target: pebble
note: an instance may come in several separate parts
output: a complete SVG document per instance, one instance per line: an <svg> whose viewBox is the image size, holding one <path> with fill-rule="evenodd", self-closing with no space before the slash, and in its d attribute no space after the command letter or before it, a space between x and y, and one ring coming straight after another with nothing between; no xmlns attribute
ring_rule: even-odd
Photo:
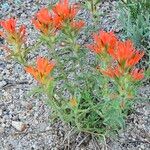
<svg viewBox="0 0 150 150"><path fill-rule="evenodd" d="M1 117L3 112L1 108L0 110L0 115Z"/></svg>
<svg viewBox="0 0 150 150"><path fill-rule="evenodd" d="M12 121L12 126L19 131L21 131L21 132L26 130L27 129L27 125L25 123L17 121Z"/></svg>
<svg viewBox="0 0 150 150"><path fill-rule="evenodd" d="M4 133L5 129L2 127L0 127L0 134Z"/></svg>
<svg viewBox="0 0 150 150"><path fill-rule="evenodd" d="M7 82L3 80L1 81L0 82L0 88L4 87L7 83L5 83Z"/></svg>

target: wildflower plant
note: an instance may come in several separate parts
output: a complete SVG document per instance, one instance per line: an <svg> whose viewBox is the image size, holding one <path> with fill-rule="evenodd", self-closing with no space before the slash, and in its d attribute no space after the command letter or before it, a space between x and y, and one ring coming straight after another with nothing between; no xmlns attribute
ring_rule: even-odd
<svg viewBox="0 0 150 150"><path fill-rule="evenodd" d="M27 56L27 49L25 49L26 33L26 26L24 25L22 25L18 28L20 29L17 29L16 24L16 19L12 18L9 19L4 21L0 21L0 25L2 26L3 30L4 31L0 31L0 36L1 36L6 39L7 43L11 46L12 46L12 50L11 51L9 47L5 47L6 50L10 52L11 56L19 61L19 62L24 64L25 62L25 60Z"/></svg>
<svg viewBox="0 0 150 150"><path fill-rule="evenodd" d="M76 4L70 4L68 0L61 0L53 6L52 6L50 10L47 8L41 8L32 19L32 23L39 32L41 42L47 46L49 52L47 58L44 58L39 56L36 61L36 66L30 65L26 56L31 51L26 51L25 42L25 27L21 26L17 31L16 26L16 22L14 18L7 21L1 21L1 25L6 31L6 33L0 32L1 36L12 46L11 52L13 56L15 56L16 60L25 65L26 72L32 75L38 82L40 90L38 91L46 94L47 98L46 103L51 107L53 120L60 119L77 130L98 136L107 136L117 131L125 126L125 120L131 107L137 92L137 83L144 78L144 70L136 68L137 63L142 59L144 52L135 49L134 45L131 40L122 41L112 32L106 32L101 30L96 33L93 33L93 44L80 45L77 40L78 40L80 32L86 25L84 21L77 18L77 14L80 9L80 6ZM96 64L92 66L85 66L84 63L86 58L86 54L90 49L96 56ZM72 82L69 78L70 73L74 74L74 81ZM64 82L63 87L58 90L60 80ZM63 96L62 91L70 92L68 97ZM61 50L61 56L56 50L57 46ZM70 68L65 67L72 61L72 65ZM62 57L63 53L67 53L67 58ZM56 75L54 72L60 72Z"/></svg>

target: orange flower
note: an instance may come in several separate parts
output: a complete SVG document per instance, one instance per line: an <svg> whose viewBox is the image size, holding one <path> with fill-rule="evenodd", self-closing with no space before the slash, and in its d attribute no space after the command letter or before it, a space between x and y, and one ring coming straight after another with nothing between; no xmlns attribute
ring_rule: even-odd
<svg viewBox="0 0 150 150"><path fill-rule="evenodd" d="M72 21L76 15L79 10L76 4L69 5L69 1L67 0L61 0L52 8L54 9L52 9L55 14L60 17L63 22L68 21Z"/></svg>
<svg viewBox="0 0 150 150"><path fill-rule="evenodd" d="M9 43L14 44L12 43L22 44L25 40L26 27L23 25L22 24L18 30L16 28L16 20L14 18L10 18L10 19L4 21L0 21L0 26L2 26L4 30L4 32L0 31L0 36L4 37L2 38L6 38L6 39Z"/></svg>
<svg viewBox="0 0 150 150"><path fill-rule="evenodd" d="M32 23L34 24L35 28L37 28L41 32L46 35L50 34L48 33L54 34L59 27L60 25L60 18L56 16L57 17L53 17L52 14L50 14L47 8L43 8L41 9L40 9L36 15L36 19L32 19Z"/></svg>
<svg viewBox="0 0 150 150"><path fill-rule="evenodd" d="M118 41L118 40L114 33L112 32L108 32L108 33L102 30L103 31L99 31L99 33L97 33L93 34L94 44L88 45L87 47L89 48L94 52L98 54L104 53L105 51L109 53L112 53L115 49L116 45Z"/></svg>
<svg viewBox="0 0 150 150"><path fill-rule="evenodd" d="M40 57L38 58L37 59L36 63L37 67L36 68L31 66L29 66L25 68L26 72L30 73L36 80L43 84L46 82L50 73L54 67L55 65L55 63L51 61L50 62L45 58Z"/></svg>
<svg viewBox="0 0 150 150"><path fill-rule="evenodd" d="M141 60L144 55L144 52L141 52L137 51L133 54L135 55L131 55L133 56L127 61L127 64L126 62L127 67L131 67L135 65Z"/></svg>
<svg viewBox="0 0 150 150"><path fill-rule="evenodd" d="M124 42L118 42L118 45L116 51L115 50L112 54L111 52L112 58L113 56L115 60L116 59L121 66L126 67L131 67L137 64L142 57L143 57L144 53L145 52L141 52L137 51L136 50L133 45L133 43L129 40L128 40Z"/></svg>
<svg viewBox="0 0 150 150"><path fill-rule="evenodd" d="M131 72L131 77L135 80L140 80L144 78L144 70L142 69L140 70L136 68L137 69L133 69Z"/></svg>
<svg viewBox="0 0 150 150"><path fill-rule="evenodd" d="M79 21L74 21L71 23L71 27L75 30L77 30L77 31L84 27L85 23L85 22L81 20Z"/></svg>
<svg viewBox="0 0 150 150"><path fill-rule="evenodd" d="M77 102L76 98L72 98L70 101L70 103L72 107L76 107L77 106Z"/></svg>
<svg viewBox="0 0 150 150"><path fill-rule="evenodd" d="M105 70L99 69L102 74L111 78L117 78L121 76L122 74L123 76L123 72L119 66L115 66L117 67L110 67Z"/></svg>
<svg viewBox="0 0 150 150"><path fill-rule="evenodd" d="M1 30L0 32L0 36L4 38L5 38L4 34Z"/></svg>
<svg viewBox="0 0 150 150"><path fill-rule="evenodd" d="M0 22L1 25L4 29L5 30L11 34L14 34L16 30L16 20L14 18L10 18L10 19L3 21Z"/></svg>

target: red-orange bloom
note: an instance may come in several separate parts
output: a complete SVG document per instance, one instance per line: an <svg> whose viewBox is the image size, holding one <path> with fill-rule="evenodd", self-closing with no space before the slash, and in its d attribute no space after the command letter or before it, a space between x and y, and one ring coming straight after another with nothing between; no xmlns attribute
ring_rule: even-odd
<svg viewBox="0 0 150 150"><path fill-rule="evenodd" d="M79 10L76 4L71 4L73 5L69 4L69 1L67 0L61 0L52 8L54 9L52 9L55 14L61 18L63 22L65 21L69 21L67 20L71 21L73 20Z"/></svg>
<svg viewBox="0 0 150 150"><path fill-rule="evenodd" d="M11 34L14 34L16 30L16 20L14 18L10 18L10 19L3 21L0 22L1 25L4 29L5 30Z"/></svg>
<svg viewBox="0 0 150 150"><path fill-rule="evenodd" d="M81 20L79 21L74 21L71 23L71 27L75 30L77 30L77 31L84 27L85 23L85 22Z"/></svg>
<svg viewBox="0 0 150 150"><path fill-rule="evenodd" d="M102 74L111 78L117 78L123 75L123 72L119 66L115 66L117 67L108 67L107 69L103 70L104 69L99 69Z"/></svg>
<svg viewBox="0 0 150 150"><path fill-rule="evenodd" d="M48 8L47 10L47 8L43 8L41 9L40 9L36 15L36 19L32 19L32 23L34 24L35 28L36 28L42 32L43 34L48 35L49 33L53 33L51 34L55 33L58 28L59 28L60 24L60 18L56 16L54 18L51 13L50 15Z"/></svg>
<svg viewBox="0 0 150 150"><path fill-rule="evenodd" d="M114 33L112 32L106 32L102 30L103 31L99 31L99 33L97 33L93 34L94 44L93 44L86 46L89 48L94 52L98 54L100 54L106 51L106 52L111 53L115 50L117 42L118 42L118 40Z"/></svg>
<svg viewBox="0 0 150 150"><path fill-rule="evenodd" d="M135 80L140 80L144 78L144 70L142 69L140 70L136 68L137 69L133 69L131 72L131 77Z"/></svg>
<svg viewBox="0 0 150 150"><path fill-rule="evenodd" d="M55 65L55 63L51 61L48 61L46 58L38 57L36 63L37 67L36 68L31 66L29 66L25 68L26 72L30 73L37 81L43 84L45 83L45 80L46 82L48 78L50 73L54 67ZM50 77L49 79L51 79Z"/></svg>
<svg viewBox="0 0 150 150"><path fill-rule="evenodd" d="M4 30L4 32L0 31L0 36L2 36L2 37L7 39L8 41L8 42L21 44L23 43L25 39L26 27L23 25L22 24L18 30L17 31L16 24L16 19L12 18L9 19L4 21L0 21L0 26L2 26Z"/></svg>
<svg viewBox="0 0 150 150"><path fill-rule="evenodd" d="M143 57L144 53L145 52L140 52L135 49L133 43L129 40L128 40L124 42L118 42L118 45L116 51L115 50L112 54L111 52L112 57L117 60L119 64L124 66L125 67L131 67L137 64L142 57Z"/></svg>

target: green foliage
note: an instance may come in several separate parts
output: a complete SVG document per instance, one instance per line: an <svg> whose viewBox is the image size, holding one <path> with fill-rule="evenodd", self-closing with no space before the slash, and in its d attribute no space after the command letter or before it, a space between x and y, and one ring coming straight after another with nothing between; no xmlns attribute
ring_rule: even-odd
<svg viewBox="0 0 150 150"><path fill-rule="evenodd" d="M93 19L94 22L97 23L99 22L100 15L101 15L99 11L98 6L101 1L102 0L85 0L87 1L83 2L82 6L84 6L82 7L88 10L88 11L92 13Z"/></svg>
<svg viewBox="0 0 150 150"><path fill-rule="evenodd" d="M100 0L88 0L84 2L83 5L86 9L93 13L95 13L97 9L97 5L102 1Z"/></svg>
<svg viewBox="0 0 150 150"><path fill-rule="evenodd" d="M134 43L137 48L144 49L145 51L145 56L144 65L141 66L147 69L148 67L149 69L150 49L150 1L148 0L121 0L121 1L119 4L118 9L120 14L119 15L119 20L121 24L123 30L122 35L121 33L123 39L131 39Z"/></svg>
<svg viewBox="0 0 150 150"><path fill-rule="evenodd" d="M132 39L132 40L135 44L136 45L139 47L142 45L143 45L147 46L148 38L149 40L150 30L150 14L149 14L145 16L142 14L138 15L136 20L135 21L134 23L132 19L129 14L130 12L127 14L122 12L120 15L120 21L123 27L124 32L123 37L124 39L128 38Z"/></svg>
<svg viewBox="0 0 150 150"><path fill-rule="evenodd" d="M148 12L149 14L150 10L150 1L148 0L120 0L124 3L119 4L122 6L121 8L125 9L130 12L131 16L132 21L133 20L136 20L137 19L139 14L144 14Z"/></svg>

